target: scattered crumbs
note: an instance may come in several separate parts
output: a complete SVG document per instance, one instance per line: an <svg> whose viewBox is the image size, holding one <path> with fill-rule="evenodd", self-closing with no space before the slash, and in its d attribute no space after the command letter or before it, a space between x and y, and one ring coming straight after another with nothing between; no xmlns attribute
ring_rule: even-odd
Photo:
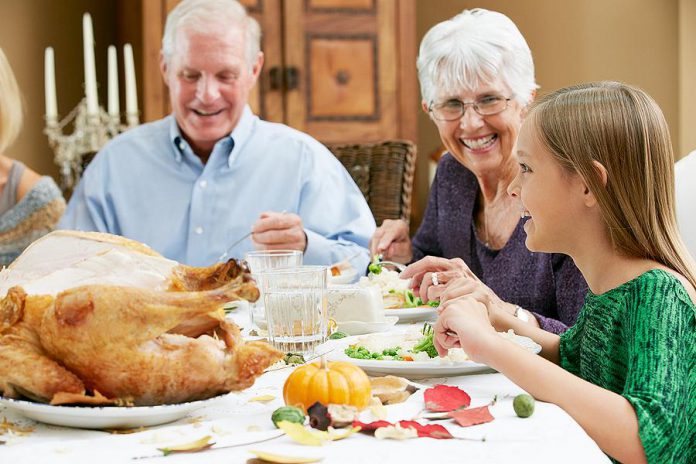
<svg viewBox="0 0 696 464"><path fill-rule="evenodd" d="M141 426L136 428L113 429L105 429L102 431L112 434L118 434L116 435L123 434L130 434L142 432L148 430L145 426Z"/></svg>
<svg viewBox="0 0 696 464"><path fill-rule="evenodd" d="M3 421L0 424L0 435L6 434L6 433L20 436L29 434L35 431L35 426L22 426L14 422L8 421L6 417L3 417Z"/></svg>
<svg viewBox="0 0 696 464"><path fill-rule="evenodd" d="M234 433L234 431L225 428L221 426L216 424L211 427L211 431L219 436L223 436L230 435Z"/></svg>

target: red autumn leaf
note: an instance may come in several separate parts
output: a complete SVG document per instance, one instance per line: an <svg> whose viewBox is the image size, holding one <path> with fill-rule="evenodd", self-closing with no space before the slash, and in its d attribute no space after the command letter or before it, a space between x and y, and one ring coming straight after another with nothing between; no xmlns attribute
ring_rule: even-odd
<svg viewBox="0 0 696 464"><path fill-rule="evenodd" d="M416 430L419 437L427 437L439 439L448 439L453 437L449 431L444 426L435 424L423 425L417 422L403 420L398 423L403 428L412 428ZM361 427L361 432L369 431L373 431L379 428L395 425L386 421L376 421L368 423L364 423L357 420L353 422L353 427Z"/></svg>
<svg viewBox="0 0 696 464"><path fill-rule="evenodd" d="M466 408L470 405L471 399L468 394L456 386L436 385L435 387L429 388L424 392L425 408L430 411L435 412L447 412L462 408Z"/></svg>
<svg viewBox="0 0 696 464"><path fill-rule="evenodd" d="M352 426L355 427L361 427L361 432L369 431L373 431L379 428L389 426L393 426L393 424L389 422L383 420L366 423L361 422L357 420L354 420Z"/></svg>
<svg viewBox="0 0 696 464"><path fill-rule="evenodd" d="M482 407L458 410L449 412L449 416L453 418L460 426L464 427L481 424L493 421L494 417L490 413L488 406L482 406Z"/></svg>
<svg viewBox="0 0 696 464"><path fill-rule="evenodd" d="M414 421L409 421L403 420L399 422L399 423L402 428L414 428L418 433L418 437L427 437L439 439L450 439L454 437L450 433L443 425L433 424L423 425L419 423Z"/></svg>

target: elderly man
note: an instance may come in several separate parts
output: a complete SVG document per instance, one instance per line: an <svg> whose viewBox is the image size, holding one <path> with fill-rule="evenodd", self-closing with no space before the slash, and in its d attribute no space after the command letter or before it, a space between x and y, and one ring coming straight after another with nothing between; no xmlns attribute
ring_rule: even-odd
<svg viewBox="0 0 696 464"><path fill-rule="evenodd" d="M167 257L192 265L208 265L220 258L230 245L252 232L251 236L229 250L229 256L240 257L250 249L296 249L304 251L305 264L329 264L347 258L359 269L364 269L369 259L366 247L375 227L374 219L359 190L343 167L325 147L309 136L284 125L262 121L252 113L247 103L250 92L256 83L263 64L258 23L234 0L184 0L170 13L166 23L161 54L161 71L169 90L173 115L128 131L109 142L90 164L69 203L60 227L115 233L144 242Z"/></svg>

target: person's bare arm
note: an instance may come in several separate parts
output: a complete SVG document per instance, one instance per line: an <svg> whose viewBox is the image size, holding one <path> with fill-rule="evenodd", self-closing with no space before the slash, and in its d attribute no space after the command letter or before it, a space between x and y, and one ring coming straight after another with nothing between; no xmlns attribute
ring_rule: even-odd
<svg viewBox="0 0 696 464"><path fill-rule="evenodd" d="M461 346L474 361L485 363L503 374L537 399L558 405L577 421L602 450L621 462L646 462L645 452L638 432L638 420L632 405L622 396L588 382L568 372L559 366L516 345L499 337L490 322L486 305L472 298L463 298L447 303L435 326L435 345L439 353L445 353L449 348ZM548 337L537 332L542 329L520 327L520 333L526 328L528 334L537 335L536 340L543 340L543 349L551 350L557 336L552 334Z"/></svg>

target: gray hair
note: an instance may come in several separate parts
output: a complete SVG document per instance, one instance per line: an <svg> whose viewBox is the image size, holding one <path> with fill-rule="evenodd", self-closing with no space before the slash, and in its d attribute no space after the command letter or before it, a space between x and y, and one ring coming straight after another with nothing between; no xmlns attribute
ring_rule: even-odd
<svg viewBox="0 0 696 464"><path fill-rule="evenodd" d="M417 64L422 96L426 102L432 102L440 90L454 96L463 90L473 91L499 77L512 91L514 99L526 106L532 100L533 92L538 88L534 76L534 66L530 49L527 43L517 27L508 17L501 13L478 8L470 10L466 10L450 19L437 24L428 31L421 42Z"/></svg>
<svg viewBox="0 0 696 464"><path fill-rule="evenodd" d="M251 72L252 67L260 50L261 32L258 22L252 17L248 15L246 10L237 0L183 0L167 16L162 42L162 51L165 63L169 63L174 51L174 42L180 29L186 29L197 32L207 32L211 23L223 23L244 28L245 36L246 60Z"/></svg>

